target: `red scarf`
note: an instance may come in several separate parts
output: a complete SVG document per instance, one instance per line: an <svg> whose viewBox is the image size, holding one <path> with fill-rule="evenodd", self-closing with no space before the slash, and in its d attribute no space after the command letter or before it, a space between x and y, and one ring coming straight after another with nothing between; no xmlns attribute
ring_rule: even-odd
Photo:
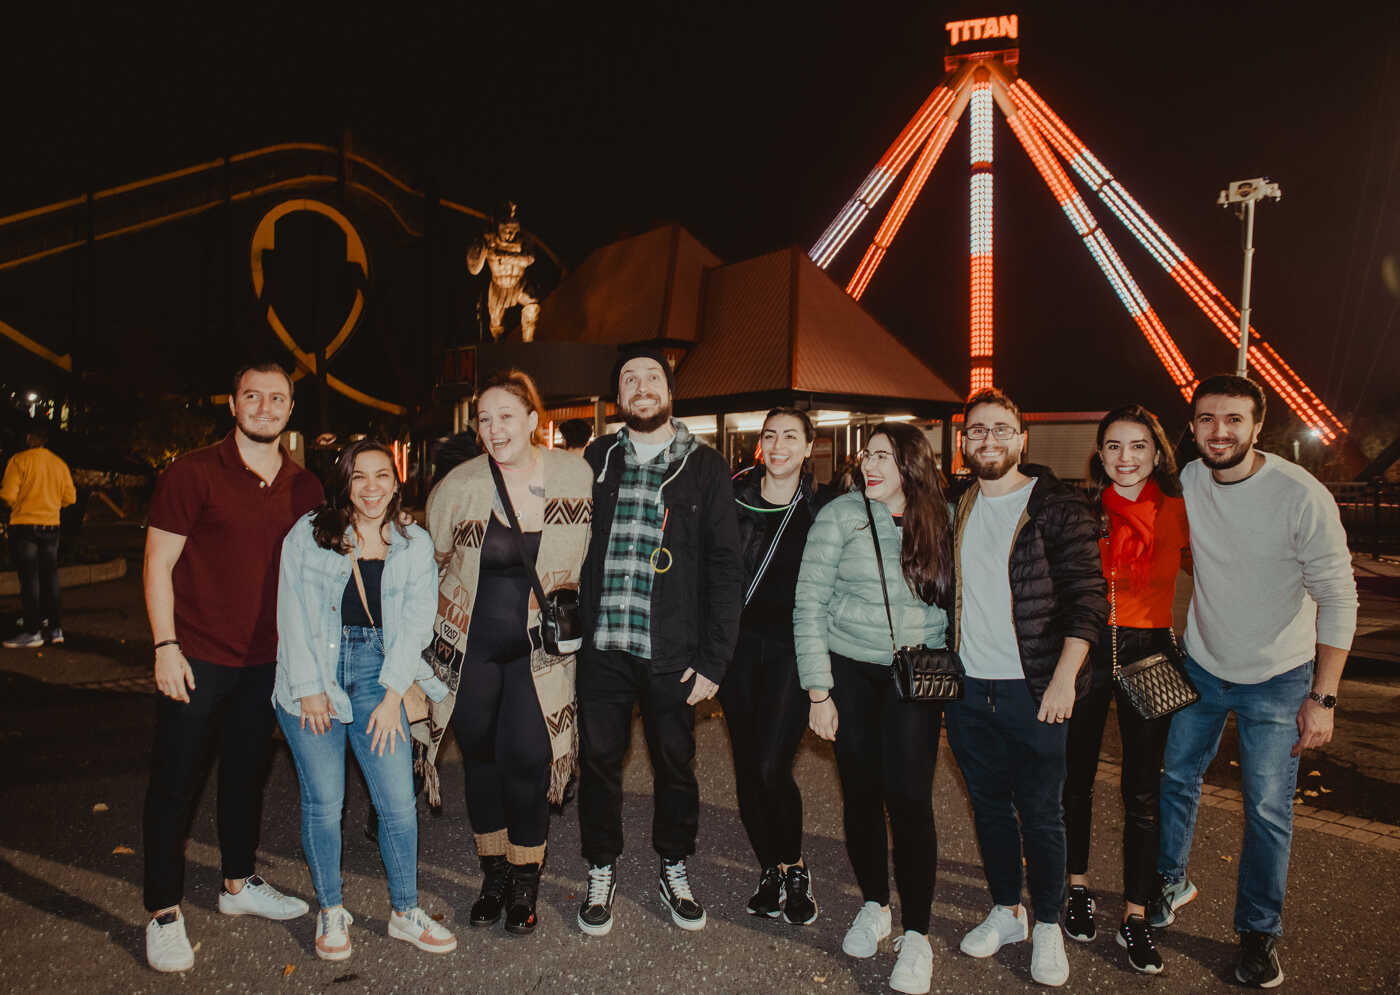
<svg viewBox="0 0 1400 995"><path fill-rule="evenodd" d="M1146 582L1153 552L1155 519L1162 502L1162 494L1155 480L1149 479L1136 501L1131 501L1119 494L1111 485L1102 492L1102 505L1109 518L1108 561L1110 576L1127 576L1135 587L1140 587Z"/></svg>

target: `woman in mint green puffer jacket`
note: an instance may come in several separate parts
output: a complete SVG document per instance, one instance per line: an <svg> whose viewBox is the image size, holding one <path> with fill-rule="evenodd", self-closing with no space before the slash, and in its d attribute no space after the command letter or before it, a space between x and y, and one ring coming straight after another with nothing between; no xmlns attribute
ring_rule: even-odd
<svg viewBox="0 0 1400 995"><path fill-rule="evenodd" d="M809 725L820 737L832 740L842 789L847 852L864 900L843 940L843 951L854 957L874 957L880 941L892 933L885 816L893 842L904 934L894 941L898 957L889 981L896 991L929 991L933 954L927 939L938 855L931 793L943 711L940 703L898 701L891 678L892 639L870 523L878 540L896 645L944 647L953 588L950 514L932 449L922 432L905 422L876 425L863 454L857 489L826 504L810 527L796 586L793 628L799 680L811 699Z"/></svg>

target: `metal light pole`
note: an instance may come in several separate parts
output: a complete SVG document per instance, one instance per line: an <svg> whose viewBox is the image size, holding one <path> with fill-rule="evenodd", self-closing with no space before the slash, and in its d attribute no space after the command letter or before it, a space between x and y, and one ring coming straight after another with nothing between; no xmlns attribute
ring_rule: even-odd
<svg viewBox="0 0 1400 995"><path fill-rule="evenodd" d="M1244 219L1246 226L1241 304L1240 309L1239 344L1236 374L1241 377L1247 376L1248 366L1248 346L1252 268L1255 204L1266 196L1278 201L1281 197L1281 189L1279 185L1263 177L1231 182L1227 189L1220 191L1217 202L1219 206L1239 205L1235 215Z"/></svg>

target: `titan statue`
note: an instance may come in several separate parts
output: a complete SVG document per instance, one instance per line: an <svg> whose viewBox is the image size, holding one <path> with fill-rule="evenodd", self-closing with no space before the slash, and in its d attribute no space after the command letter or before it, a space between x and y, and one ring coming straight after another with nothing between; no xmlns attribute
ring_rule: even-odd
<svg viewBox="0 0 1400 995"><path fill-rule="evenodd" d="M535 261L535 256L524 250L517 204L507 200L499 208L494 219L496 231L484 233L482 240L468 248L466 259L467 269L472 276L480 274L484 266L489 266L491 278L487 295L487 308L490 336L498 341L505 333L504 316L508 308L519 305L522 341L529 342L533 339L540 304L526 283L525 272Z"/></svg>

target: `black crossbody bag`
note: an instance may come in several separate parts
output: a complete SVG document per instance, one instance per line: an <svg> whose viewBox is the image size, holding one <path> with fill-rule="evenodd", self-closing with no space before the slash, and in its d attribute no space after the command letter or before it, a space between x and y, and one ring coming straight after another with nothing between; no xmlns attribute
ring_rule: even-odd
<svg viewBox="0 0 1400 995"><path fill-rule="evenodd" d="M1150 720L1168 716L1199 701L1200 694L1185 671L1181 651L1177 645L1173 627L1167 627L1172 646L1170 652L1158 652L1120 666L1118 655L1115 584L1110 576L1110 625L1112 645L1113 679L1142 718Z"/></svg>
<svg viewBox="0 0 1400 995"><path fill-rule="evenodd" d="M869 499L864 497L876 557L893 653L891 670L897 698L905 702L957 701L963 698L964 669L956 652L949 648L934 649L925 645L897 647L881 552Z"/></svg>
<svg viewBox="0 0 1400 995"><path fill-rule="evenodd" d="M578 590L560 587L546 596L536 570L534 563L530 561L525 548L523 534L498 465L493 458L489 460L497 491L506 514L522 561L528 569L530 581L540 608L541 636L546 652L553 656L565 656L578 653L583 643Z"/></svg>

